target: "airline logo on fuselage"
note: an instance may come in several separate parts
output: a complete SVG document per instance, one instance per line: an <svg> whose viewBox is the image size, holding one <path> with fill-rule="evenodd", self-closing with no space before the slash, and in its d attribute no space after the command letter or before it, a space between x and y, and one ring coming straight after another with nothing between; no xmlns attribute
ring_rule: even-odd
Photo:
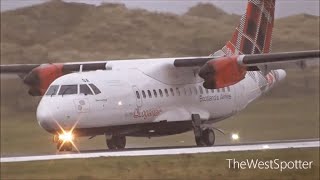
<svg viewBox="0 0 320 180"><path fill-rule="evenodd" d="M200 98L200 102L216 101L223 100L230 100L232 98L231 94L219 94L221 95L206 96L204 96L200 95L199 100Z"/></svg>
<svg viewBox="0 0 320 180"><path fill-rule="evenodd" d="M162 109L160 108L153 108L142 110L140 108L136 108L134 111L133 116L135 119L140 118L146 119L151 117L155 117L159 116L162 112Z"/></svg>

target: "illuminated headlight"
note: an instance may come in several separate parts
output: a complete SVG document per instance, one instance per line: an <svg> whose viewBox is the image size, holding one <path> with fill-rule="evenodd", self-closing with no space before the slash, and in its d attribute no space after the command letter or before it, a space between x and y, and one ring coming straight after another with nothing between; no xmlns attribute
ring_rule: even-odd
<svg viewBox="0 0 320 180"><path fill-rule="evenodd" d="M67 142L73 141L74 137L72 133L70 132L66 132L64 133L59 135L59 139Z"/></svg>
<svg viewBox="0 0 320 180"><path fill-rule="evenodd" d="M235 133L234 132L231 136L232 140L239 140L239 135Z"/></svg>

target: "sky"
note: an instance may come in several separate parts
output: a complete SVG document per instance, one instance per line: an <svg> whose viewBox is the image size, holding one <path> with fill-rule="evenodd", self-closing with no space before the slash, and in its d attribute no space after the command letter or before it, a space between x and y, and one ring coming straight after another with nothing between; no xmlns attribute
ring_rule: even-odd
<svg viewBox="0 0 320 180"><path fill-rule="evenodd" d="M211 3L229 13L236 14L243 14L245 10L247 1L245 0L63 0L69 2L77 2L98 5L105 2L121 3L125 4L129 8L139 8L146 9L150 11L167 12L175 13L180 14L184 13L191 7L201 2L204 3ZM276 17L283 17L296 14L305 13L319 16L319 12L320 0L276 0ZM5 11L41 3L45 2L50 0L1 0L1 11Z"/></svg>

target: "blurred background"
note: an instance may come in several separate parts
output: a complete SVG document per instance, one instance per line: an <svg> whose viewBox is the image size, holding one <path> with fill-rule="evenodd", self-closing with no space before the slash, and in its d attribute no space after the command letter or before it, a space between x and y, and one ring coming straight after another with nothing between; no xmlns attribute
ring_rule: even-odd
<svg viewBox="0 0 320 180"><path fill-rule="evenodd" d="M205 56L221 48L230 38L240 19L240 13L244 11L246 6L246 1L233 1L226 3L219 1L173 1L170 6L169 1L143 1L140 7L138 1L121 1L125 4L112 4L101 1L75 1L63 1L57 0L49 1L25 0L27 1L1 0L1 64L18 63L45 63L79 61L121 59L191 56ZM250 105L246 110L231 118L216 124L216 127L226 131L227 135L217 134L217 144L292 139L319 138L319 67L301 70L288 69L286 80L259 100ZM28 89L18 77L4 76L1 79L1 155L12 155L46 153L55 153L55 146L52 142L52 136L40 128L36 120L35 111L40 98L28 96ZM277 18L275 22L273 41L273 52L319 49L319 1L308 1L290 2L284 5L284 1L278 1L280 6L276 8ZM161 138L128 138L128 147L177 146L185 146L194 145L193 132ZM102 149L106 148L103 135L90 140L81 137L78 141L80 149ZM230 133L238 133L240 138L237 142L231 141Z"/></svg>

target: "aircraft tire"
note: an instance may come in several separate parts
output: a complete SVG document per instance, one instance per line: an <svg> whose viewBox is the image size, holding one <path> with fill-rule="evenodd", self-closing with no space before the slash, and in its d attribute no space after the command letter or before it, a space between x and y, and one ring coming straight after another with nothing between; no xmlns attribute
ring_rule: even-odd
<svg viewBox="0 0 320 180"><path fill-rule="evenodd" d="M206 146L213 146L215 142L215 134L213 130L211 129L207 129L203 131L202 138Z"/></svg>
<svg viewBox="0 0 320 180"><path fill-rule="evenodd" d="M57 145L57 150L61 152L64 151L72 151L72 144L69 142L65 142L62 146L62 142L58 142Z"/></svg>
<svg viewBox="0 0 320 180"><path fill-rule="evenodd" d="M106 142L108 149L112 150L116 149L116 146L114 142L114 141L113 137L112 139L107 139Z"/></svg>
<svg viewBox="0 0 320 180"><path fill-rule="evenodd" d="M68 142L64 144L64 150L67 151L72 151L72 143L70 142Z"/></svg>
<svg viewBox="0 0 320 180"><path fill-rule="evenodd" d="M124 149L126 145L126 137L124 136L116 136L118 137L114 137L115 147L116 145L117 149Z"/></svg>
<svg viewBox="0 0 320 180"><path fill-rule="evenodd" d="M195 140L196 144L198 147L202 147L206 146L206 145L202 137L196 137Z"/></svg>

